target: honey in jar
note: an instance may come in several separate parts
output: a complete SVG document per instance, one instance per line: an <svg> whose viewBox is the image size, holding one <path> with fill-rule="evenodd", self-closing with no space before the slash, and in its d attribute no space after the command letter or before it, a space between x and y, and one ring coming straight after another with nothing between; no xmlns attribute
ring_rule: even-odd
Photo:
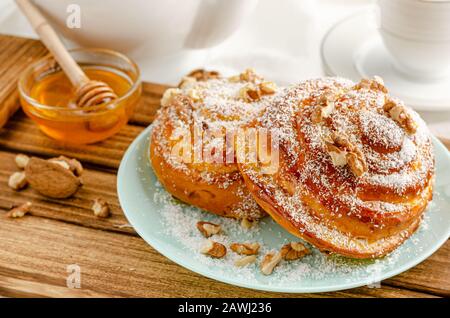
<svg viewBox="0 0 450 318"><path fill-rule="evenodd" d="M36 122L42 131L52 138L68 143L84 144L97 142L106 139L119 131L128 121L132 114L140 96L141 90L138 75L128 72L106 65L85 65L79 63L86 75L92 80L102 81L112 88L118 97L116 100L99 105L84 108L77 107L74 100L75 90L68 78L56 64L51 66L48 62L45 68L36 68L32 73L25 76L19 83L22 107L25 113Z"/></svg>

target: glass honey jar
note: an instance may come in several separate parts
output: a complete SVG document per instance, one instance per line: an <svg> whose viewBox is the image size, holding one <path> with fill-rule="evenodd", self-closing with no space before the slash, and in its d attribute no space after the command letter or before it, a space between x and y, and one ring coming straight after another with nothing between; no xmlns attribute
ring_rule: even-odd
<svg viewBox="0 0 450 318"><path fill-rule="evenodd" d="M133 113L141 94L141 89L140 73L137 65L129 58L117 52L104 49L78 49L69 51L90 79L104 82L113 89L118 96L115 100L98 105L80 108L74 102L75 89L52 56L47 56L29 66L20 77L18 86L22 108L27 115L34 121L45 134L55 139L66 143L83 144L94 143L105 139L115 134L126 124Z"/></svg>

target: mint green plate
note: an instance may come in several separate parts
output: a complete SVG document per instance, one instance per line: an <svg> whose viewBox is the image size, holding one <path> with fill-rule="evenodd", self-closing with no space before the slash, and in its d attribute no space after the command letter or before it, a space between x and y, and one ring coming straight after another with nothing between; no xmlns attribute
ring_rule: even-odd
<svg viewBox="0 0 450 318"><path fill-rule="evenodd" d="M367 285L377 287L379 282L407 270L424 260L437 250L449 238L450 230L450 154L438 140L434 139L437 174L434 198L428 209L423 223L419 230L398 249L383 259L373 260L353 260L337 256L326 257L313 248L313 253L299 261L281 263L269 277L260 274L258 264L263 254L272 249L279 249L282 244L297 239L285 231L268 217L261 221L258 226L250 230L243 230L237 221L221 218L184 204L171 197L159 184L149 163L148 156L149 142L148 138L151 127L148 127L131 145L124 156L118 172L118 191L120 203L129 222L144 240L163 255L182 266L207 277L227 283L243 287L269 291L298 293L335 291ZM223 235L215 236L214 239L227 245L232 242L257 241L263 246L257 263L241 268L234 267L234 261L239 257L229 251L224 259L212 259L201 254L199 250L205 240L196 229L196 223L201 220L206 220L221 224L224 231Z"/></svg>

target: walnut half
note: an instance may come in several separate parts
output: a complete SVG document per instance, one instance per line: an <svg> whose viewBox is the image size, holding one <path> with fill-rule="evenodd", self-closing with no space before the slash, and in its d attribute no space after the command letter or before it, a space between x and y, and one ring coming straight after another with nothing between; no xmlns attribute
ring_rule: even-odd
<svg viewBox="0 0 450 318"><path fill-rule="evenodd" d="M275 267L279 264L282 259L282 256L280 252L271 252L267 254L266 254L263 259L260 266L261 270L261 272L265 275L270 275L273 271Z"/></svg>
<svg viewBox="0 0 450 318"><path fill-rule="evenodd" d="M246 265L254 263L256 261L257 257L256 255L250 255L239 259L234 262L235 266L240 267L246 266Z"/></svg>
<svg viewBox="0 0 450 318"><path fill-rule="evenodd" d="M255 226L258 222L257 220L247 219L249 218L243 218L241 222L241 226L245 229L250 229Z"/></svg>
<svg viewBox="0 0 450 318"><path fill-rule="evenodd" d="M354 89L358 90L361 89L369 89L379 91L384 93L388 93L388 89L384 86L384 82L382 78L378 76L374 76L373 79L362 79L359 83L354 86Z"/></svg>
<svg viewBox="0 0 450 318"><path fill-rule="evenodd" d="M221 232L221 226L217 224L212 223L210 222L201 221L197 222L197 229L201 232L203 236L208 238L212 236Z"/></svg>
<svg viewBox="0 0 450 318"><path fill-rule="evenodd" d="M298 242L292 242L283 246L281 250L281 254L283 259L288 261L293 260L297 260L311 253L309 249L305 247L302 243Z"/></svg>
<svg viewBox="0 0 450 318"><path fill-rule="evenodd" d="M252 84L249 84L242 87L239 92L239 98L248 103L250 102L259 101L261 98L261 93L260 89L256 86Z"/></svg>
<svg viewBox="0 0 450 318"><path fill-rule="evenodd" d="M315 123L319 123L323 121L324 119L329 117L333 111L335 107L335 102L337 98L337 95L330 91L325 91L319 98L318 100L318 104L314 110L313 111L311 117L312 122Z"/></svg>
<svg viewBox="0 0 450 318"><path fill-rule="evenodd" d="M334 134L331 136L331 140L326 140L325 143L326 149L329 154L331 159L334 166L343 166L348 165L353 174L358 177L362 176L368 169L364 156L360 150L355 146L344 136Z"/></svg>
<svg viewBox="0 0 450 318"><path fill-rule="evenodd" d="M417 130L418 125L413 119L404 106L390 99L385 102L383 109L387 115L400 125L406 132L410 134L414 134Z"/></svg>
<svg viewBox="0 0 450 318"><path fill-rule="evenodd" d="M92 208L93 213L94 211L94 215L100 218L106 218L110 216L110 209L107 203L104 199L100 198L96 198L93 203Z"/></svg>
<svg viewBox="0 0 450 318"><path fill-rule="evenodd" d="M242 255L253 255L258 253L260 246L258 243L234 243L230 245L230 249L236 253Z"/></svg>
<svg viewBox="0 0 450 318"><path fill-rule="evenodd" d="M200 252L213 258L223 258L226 254L226 247L222 244L211 240L207 240L205 244L201 249Z"/></svg>
<svg viewBox="0 0 450 318"><path fill-rule="evenodd" d="M10 210L7 214L7 217L12 218L20 218L26 215L30 210L32 206L32 204L31 202L27 202L23 204Z"/></svg>
<svg viewBox="0 0 450 318"><path fill-rule="evenodd" d="M9 177L8 184L9 187L15 190L20 190L24 188L28 185L28 182L26 178L26 174L23 172L15 172Z"/></svg>

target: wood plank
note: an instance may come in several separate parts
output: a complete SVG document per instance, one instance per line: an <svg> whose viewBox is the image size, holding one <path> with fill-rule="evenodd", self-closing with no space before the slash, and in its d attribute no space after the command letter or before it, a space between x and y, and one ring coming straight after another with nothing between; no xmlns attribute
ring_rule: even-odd
<svg viewBox="0 0 450 318"><path fill-rule="evenodd" d="M168 86L159 84L152 83L148 83L144 82L142 94L139 102L136 107L134 115L130 118L130 123L143 126L148 126L154 119L157 110L160 106L160 101L161 97Z"/></svg>
<svg viewBox="0 0 450 318"><path fill-rule="evenodd" d="M0 40L1 45L0 54L0 128L4 125L8 119L19 107L18 100L17 81L22 72L35 60L44 56L48 52L39 41L9 36L1 35Z"/></svg>
<svg viewBox="0 0 450 318"><path fill-rule="evenodd" d="M182 268L162 256L137 237L133 229L117 226L127 222L117 201L115 175L98 169L116 169L128 145L144 129L135 125L146 126L153 121L162 94L167 87L157 84L143 83L143 95L130 122L120 133L104 142L93 145L81 146L65 145L50 139L40 132L36 125L19 112L0 132L0 147L15 152L26 152L44 156L54 156L62 154L77 158L89 166L84 177L85 185L74 198L63 200L45 199L30 189L17 193L6 187L6 180L15 168L12 155L0 150L0 209L7 209L27 200L32 200L34 204L31 215L21 220L9 220L0 213L0 296L16 296L72 297L85 296L149 296L218 297L222 296L239 297L296 296L251 291L212 281ZM429 293L448 297L450 289L450 244L448 241L440 250L427 260L409 271L383 282L382 288L361 288L340 292L315 295L321 297L425 297ZM21 67L26 66L34 59L46 53L39 41L11 37L5 42L5 36L0 35L0 107L7 104L14 109L18 107L17 95L15 91L15 82ZM65 266L78 257L83 261L83 268L87 269L82 291L65 288ZM105 220L97 219L90 210L92 199L103 196L112 206L112 217ZM298 295L307 298L313 295ZM182 286L175 290L172 286Z"/></svg>
<svg viewBox="0 0 450 318"><path fill-rule="evenodd" d="M0 148L7 149L17 152L26 152L38 155L47 156L56 156L61 154L69 157L76 158L84 163L88 163L104 166L117 169L124 153L132 141L143 131L142 127L132 125L128 125L121 129L119 133L104 141L89 145L71 145L62 143L51 139L42 133L34 122L25 116L22 112L17 112L0 131Z"/></svg>
<svg viewBox="0 0 450 318"><path fill-rule="evenodd" d="M20 106L17 89L17 81L22 72L32 63L47 54L47 50L40 41L36 40L0 34L0 78L2 79L0 83L0 128L4 125L8 119ZM146 126L152 122L159 106L159 100L167 86L159 84L154 84L143 82L143 90L142 97L137 106L136 111L130 120L130 123Z"/></svg>
<svg viewBox="0 0 450 318"><path fill-rule="evenodd" d="M84 184L80 189L73 197L62 200L57 200L43 197L31 188L25 189L19 192L10 189L7 184L9 176L18 169L15 164L14 160L15 154L0 151L0 162L2 163L0 167L0 207L7 210L24 202L29 201L33 203L31 214L43 217L81 225L98 229L122 232L124 233L135 234L135 231L127 225L128 223L120 207L117 196L116 187L116 175L110 173L88 169L85 169L82 178ZM111 210L111 216L106 219L97 218L93 213L91 209L94 200L99 197L103 198L108 204Z"/></svg>
<svg viewBox="0 0 450 318"><path fill-rule="evenodd" d="M240 288L214 281L193 273L175 264L161 255L137 237L116 233L106 232L32 216L27 216L21 219L8 219L0 212L0 287L0 294L6 296L13 295L66 296L94 296L103 295L123 297L253 297L380 297L426 297L426 294L384 286L378 289L362 288L334 293L314 294L282 294L256 291ZM67 268L71 264L78 264L81 269L81 290L66 289Z"/></svg>
<svg viewBox="0 0 450 318"><path fill-rule="evenodd" d="M7 210L13 206L26 201L33 201L33 206L31 211L32 215L80 225L95 229L99 229L136 235L133 229L127 226L120 226L127 223L119 204L116 192L116 176L111 173L86 169L83 177L84 185L74 197L64 200L52 200L41 196L31 189L27 189L20 192L13 191L7 187L7 178L17 169L14 162L14 154L0 151L0 160L2 164L0 168L0 208ZM428 292L438 295L448 296L450 288L449 274L450 262L450 241L441 250L424 262L409 271L383 282L387 285ZM97 219L90 210L92 202L96 197L102 197L110 204L112 215L109 219ZM98 184L103 184L100 190Z"/></svg>
<svg viewBox="0 0 450 318"><path fill-rule="evenodd" d="M440 249L425 261L411 269L386 281L386 284L393 286L414 290L418 290L429 293L446 297L450 297L450 241L447 241Z"/></svg>

